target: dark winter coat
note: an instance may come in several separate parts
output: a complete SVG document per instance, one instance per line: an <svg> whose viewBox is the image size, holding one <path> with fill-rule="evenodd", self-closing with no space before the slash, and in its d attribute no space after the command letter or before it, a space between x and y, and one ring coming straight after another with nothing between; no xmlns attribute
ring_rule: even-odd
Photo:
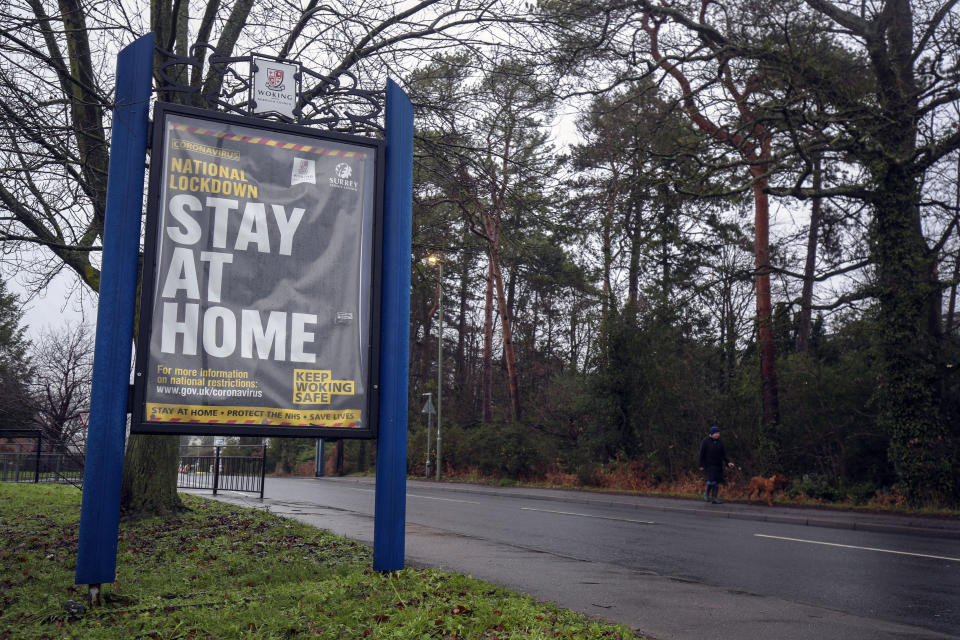
<svg viewBox="0 0 960 640"><path fill-rule="evenodd" d="M729 463L723 443L719 438L715 439L707 435L701 443L699 457L699 467L705 468L706 478L708 482L723 482L723 470L725 465Z"/></svg>

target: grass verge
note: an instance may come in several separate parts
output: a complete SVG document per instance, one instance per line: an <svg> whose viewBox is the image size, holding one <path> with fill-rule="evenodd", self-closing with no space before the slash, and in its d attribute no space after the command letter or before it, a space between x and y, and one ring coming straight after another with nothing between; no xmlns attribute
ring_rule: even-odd
<svg viewBox="0 0 960 640"><path fill-rule="evenodd" d="M629 629L595 620L465 576L433 570L408 569L387 575L371 571L371 550L357 542L255 509L245 509L185 494L188 511L174 518L121 523L116 583L104 586L104 605L93 610L85 606L86 587L73 585L81 493L71 486L0 484L0 640L71 638L88 640L122 638L179 639L288 638L488 640L522 638L636 639Z"/></svg>

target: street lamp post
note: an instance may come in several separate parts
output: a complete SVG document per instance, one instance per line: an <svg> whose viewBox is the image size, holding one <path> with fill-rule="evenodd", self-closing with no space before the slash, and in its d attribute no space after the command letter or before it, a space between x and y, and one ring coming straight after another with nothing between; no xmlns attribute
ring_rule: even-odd
<svg viewBox="0 0 960 640"><path fill-rule="evenodd" d="M432 393L428 392L421 395L427 398L426 404L425 405L421 412L427 414L426 449L425 478L429 479L431 475L431 460L430 456L432 423L432 415L436 413L432 401Z"/></svg>
<svg viewBox="0 0 960 640"><path fill-rule="evenodd" d="M442 350L443 328L443 307L442 284L442 261L437 255L432 255L428 257L429 263L438 265L438 313L439 319L438 342L437 375L437 441L436 464L436 478L439 482L441 478L441 447L442 437L441 433L442 399Z"/></svg>

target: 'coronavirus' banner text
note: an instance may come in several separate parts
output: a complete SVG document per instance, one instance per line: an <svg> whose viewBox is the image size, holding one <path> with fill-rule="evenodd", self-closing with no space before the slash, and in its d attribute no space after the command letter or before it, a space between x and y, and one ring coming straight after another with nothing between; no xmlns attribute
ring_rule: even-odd
<svg viewBox="0 0 960 640"><path fill-rule="evenodd" d="M303 128L161 104L156 110L140 332L135 380L136 419L131 430L138 432L324 437L374 437L377 286L381 145L377 140L317 133Z"/></svg>

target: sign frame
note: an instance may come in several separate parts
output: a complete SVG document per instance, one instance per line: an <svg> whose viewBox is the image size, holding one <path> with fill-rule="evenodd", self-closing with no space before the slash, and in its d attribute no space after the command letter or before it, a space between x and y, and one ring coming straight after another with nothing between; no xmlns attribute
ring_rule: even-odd
<svg viewBox="0 0 960 640"><path fill-rule="evenodd" d="M379 387L381 298L383 251L383 226L385 159L385 142L380 139L317 130L293 124L158 102L154 112L151 167L148 190L140 304L131 413L131 433L231 436L372 439L377 437L380 395ZM148 384L153 384L147 368L152 365L151 355L154 309L159 288L159 250L164 186L162 182L167 173L166 121L168 116L179 116L202 121L221 127L236 126L284 136L357 147L373 155L372 198L372 225L369 241L362 244L361 249L370 252L369 270L356 276L361 282L357 295L369 309L368 322L361 335L360 347L365 347L366 373L364 381L365 389L360 428L316 425L243 424L214 421L156 421L147 419ZM291 402L283 407L264 407L270 409L300 411Z"/></svg>

